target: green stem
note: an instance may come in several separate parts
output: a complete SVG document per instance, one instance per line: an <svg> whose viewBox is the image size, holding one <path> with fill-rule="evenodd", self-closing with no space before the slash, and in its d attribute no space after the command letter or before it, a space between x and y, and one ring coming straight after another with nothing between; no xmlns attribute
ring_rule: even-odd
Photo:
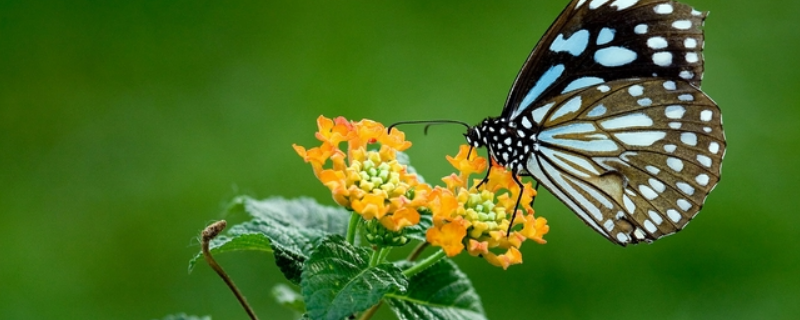
<svg viewBox="0 0 800 320"><path fill-rule="evenodd" d="M386 260L386 258L391 251L392 249L392 247L382 247L379 252L378 263L380 263Z"/></svg>
<svg viewBox="0 0 800 320"><path fill-rule="evenodd" d="M404 275L409 278L426 269L436 263L440 260L446 256L445 252L442 250L437 251L437 252L421 261L417 264L403 271Z"/></svg>
<svg viewBox="0 0 800 320"><path fill-rule="evenodd" d="M372 255L371 255L369 263L369 267L373 267L377 265L379 263L380 259L380 253L383 249L382 247L381 249L375 250L372 251Z"/></svg>
<svg viewBox="0 0 800 320"><path fill-rule="evenodd" d="M350 244L354 244L354 241L357 227L359 222L360 216L358 213L353 212L351 215L349 223L346 237L346 241Z"/></svg>

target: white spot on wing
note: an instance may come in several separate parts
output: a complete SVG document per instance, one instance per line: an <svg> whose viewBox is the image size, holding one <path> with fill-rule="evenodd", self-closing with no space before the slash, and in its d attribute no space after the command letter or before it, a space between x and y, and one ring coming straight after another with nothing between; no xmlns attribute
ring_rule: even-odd
<svg viewBox="0 0 800 320"><path fill-rule="evenodd" d="M598 117L604 115L607 111L606 107L604 105L600 104L596 106L591 110L589 112L587 115L590 117Z"/></svg>
<svg viewBox="0 0 800 320"><path fill-rule="evenodd" d="M609 67L614 67L626 65L634 61L637 57L637 53L629 49L623 47L615 46L604 48L596 51L594 55L594 60L598 63L604 66Z"/></svg>
<svg viewBox="0 0 800 320"><path fill-rule="evenodd" d="M712 165L712 160L707 156L700 154L698 154L697 157L697 161L702 165L706 167L711 167Z"/></svg>
<svg viewBox="0 0 800 320"><path fill-rule="evenodd" d="M517 110L515 110L511 117L513 119L526 109L548 88L562 75L565 70L565 66L563 64L559 64L550 68L539 78L534 86L526 95Z"/></svg>
<svg viewBox="0 0 800 320"><path fill-rule="evenodd" d="M687 54L686 52L685 58L686 62L691 63L695 63L699 61L699 57L697 53L695 52L688 52Z"/></svg>
<svg viewBox="0 0 800 320"><path fill-rule="evenodd" d="M647 40L647 45L652 49L661 49L665 48L669 45L668 44L667 40L663 37L659 36L655 36L650 38Z"/></svg>
<svg viewBox="0 0 800 320"><path fill-rule="evenodd" d="M660 131L640 131L636 132L627 132L615 133L614 137L618 139L622 142L630 146L651 146L656 142L666 137L666 132Z"/></svg>
<svg viewBox="0 0 800 320"><path fill-rule="evenodd" d="M645 98L637 100L637 104L638 104L643 107L647 107L652 105L653 101L649 98Z"/></svg>
<svg viewBox="0 0 800 320"><path fill-rule="evenodd" d="M666 188L666 186L660 181L656 179L651 178L649 179L648 180L648 184L649 183L651 187L659 193L661 193L665 192Z"/></svg>
<svg viewBox="0 0 800 320"><path fill-rule="evenodd" d="M605 227L607 231L611 231L614 227L614 225L613 221L609 219L610 220L606 220L606 222L604 224L604 229Z"/></svg>
<svg viewBox="0 0 800 320"><path fill-rule="evenodd" d="M668 4L659 4L654 7L654 11L659 14L665 14L663 15L670 14L673 12L673 8L672 5Z"/></svg>
<svg viewBox="0 0 800 320"><path fill-rule="evenodd" d="M668 52L656 52L658 53L654 53L652 57L653 63L659 66L663 67L667 67L671 65L672 65L672 60L673 58L672 53Z"/></svg>
<svg viewBox="0 0 800 320"><path fill-rule="evenodd" d="M646 34L648 31L648 26L645 24L639 24L634 28L634 32L637 34Z"/></svg>
<svg viewBox="0 0 800 320"><path fill-rule="evenodd" d="M677 105L674 105L666 107L665 112L666 117L672 119L681 119L683 116L686 110L683 106Z"/></svg>
<svg viewBox="0 0 800 320"><path fill-rule="evenodd" d="M657 198L658 194L651 188L645 185L639 185L639 190L643 197L649 200L653 200Z"/></svg>
<svg viewBox="0 0 800 320"><path fill-rule="evenodd" d="M692 25L691 21L687 20L677 20L672 23L672 27L679 30L688 30Z"/></svg>
<svg viewBox="0 0 800 320"><path fill-rule="evenodd" d="M582 102L581 96L575 96L555 110L553 114L548 121L555 121L560 118L568 114L573 113L579 110L581 106Z"/></svg>
<svg viewBox="0 0 800 320"><path fill-rule="evenodd" d="M664 150L667 152L672 153L676 151L677 147L676 145L670 144L666 144L668 145L664 145Z"/></svg>
<svg viewBox="0 0 800 320"><path fill-rule="evenodd" d="M613 118L600 122L601 127L608 130L626 129L630 128L641 127L649 127L653 125L653 121L650 117L643 113L634 113Z"/></svg>
<svg viewBox="0 0 800 320"><path fill-rule="evenodd" d="M571 82L561 93L564 93L591 86L605 82L605 80L601 78L595 77L581 77Z"/></svg>
<svg viewBox="0 0 800 320"><path fill-rule="evenodd" d="M709 150L712 154L716 154L718 153L720 149L720 145L716 142L711 142L709 145Z"/></svg>
<svg viewBox="0 0 800 320"><path fill-rule="evenodd" d="M697 137L695 133L689 132L685 132L681 134L681 141L685 144L692 146L696 146L697 144Z"/></svg>
<svg viewBox="0 0 800 320"><path fill-rule="evenodd" d="M660 169L654 166L648 165L645 167L647 171L654 175L656 175L660 173Z"/></svg>
<svg viewBox="0 0 800 320"><path fill-rule="evenodd" d="M684 199L678 199L676 203L683 211L687 211L692 207L691 203Z"/></svg>
<svg viewBox="0 0 800 320"><path fill-rule="evenodd" d="M602 28L598 36L596 41L597 45L602 45L606 44L610 42L614 39L614 36L616 31L614 29L608 28Z"/></svg>
<svg viewBox="0 0 800 320"><path fill-rule="evenodd" d="M697 47L697 40L693 38L686 38L684 41L684 47L688 49L693 49Z"/></svg>
<svg viewBox="0 0 800 320"><path fill-rule="evenodd" d="M578 56L582 54L588 45L590 35L589 30L581 29L571 35L570 37L565 39L563 34L559 34L553 42L551 43L550 50L554 52L567 52L574 56Z"/></svg>
<svg viewBox="0 0 800 320"><path fill-rule="evenodd" d="M657 227L649 220L646 220L644 224L646 230L651 234L656 232L657 231Z"/></svg>
<svg viewBox="0 0 800 320"><path fill-rule="evenodd" d="M676 222L676 223L680 221L682 217L680 213L676 210L672 209L668 209L670 210L667 210L667 214L671 221Z"/></svg>
<svg viewBox="0 0 800 320"><path fill-rule="evenodd" d="M667 160L667 164L673 171L677 172L681 172L684 166L683 161L677 158L671 157L670 156Z"/></svg>
<svg viewBox="0 0 800 320"><path fill-rule="evenodd" d="M636 97L643 95L643 90L644 88L640 85L633 85L628 88L628 91L631 96Z"/></svg>
<svg viewBox="0 0 800 320"><path fill-rule="evenodd" d="M541 125L544 117L550 110L555 104L555 102L551 102L541 107L539 107L532 112L533 119L537 124Z"/></svg>
<svg viewBox="0 0 800 320"><path fill-rule="evenodd" d="M666 81L663 83L663 87L667 90L673 91L677 89L676 87L676 83L673 81Z"/></svg>
<svg viewBox="0 0 800 320"><path fill-rule="evenodd" d="M618 0L614 2L609 6L614 6L619 10L623 10L628 8L634 5L639 1L637 0Z"/></svg>
<svg viewBox="0 0 800 320"><path fill-rule="evenodd" d="M693 195L695 191L695 189L690 185L684 182L677 182L676 185L682 192L688 195Z"/></svg>
<svg viewBox="0 0 800 320"><path fill-rule="evenodd" d="M707 186L709 182L710 179L708 175L704 174L699 174L695 179L695 180L699 185L703 186Z"/></svg>
<svg viewBox="0 0 800 320"><path fill-rule="evenodd" d="M623 195L623 200L624 206L626 210L629 214L634 214L636 207L634 203L627 195Z"/></svg>
<svg viewBox="0 0 800 320"><path fill-rule="evenodd" d="M589 6L590 9L595 9L603 5L609 1L611 0L592 0L592 1Z"/></svg>
<svg viewBox="0 0 800 320"><path fill-rule="evenodd" d="M707 122L712 120L713 112L709 110L705 110L700 113L700 120L706 122Z"/></svg>
<svg viewBox="0 0 800 320"><path fill-rule="evenodd" d="M662 224L663 220L657 211L650 210L649 209L648 214L650 218L655 224L660 225Z"/></svg>

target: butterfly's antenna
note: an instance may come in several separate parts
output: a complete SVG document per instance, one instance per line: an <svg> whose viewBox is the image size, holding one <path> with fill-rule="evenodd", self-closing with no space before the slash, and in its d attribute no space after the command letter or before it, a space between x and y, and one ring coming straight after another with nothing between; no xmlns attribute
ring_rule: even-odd
<svg viewBox="0 0 800 320"><path fill-rule="evenodd" d="M453 120L415 120L413 121L403 121L392 124L387 128L390 133L394 127L401 125L414 124L425 124L424 133L426 134L429 127L433 125L448 124L457 124L465 126L468 130L471 126L465 122L461 121Z"/></svg>

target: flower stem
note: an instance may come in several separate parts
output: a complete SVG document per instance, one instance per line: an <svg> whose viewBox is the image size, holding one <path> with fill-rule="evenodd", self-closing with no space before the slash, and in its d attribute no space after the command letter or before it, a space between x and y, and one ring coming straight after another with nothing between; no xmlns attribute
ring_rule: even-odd
<svg viewBox="0 0 800 320"><path fill-rule="evenodd" d="M412 253L408 256L409 257L405 260L414 262L428 246L430 244L426 241L421 243L412 251Z"/></svg>
<svg viewBox="0 0 800 320"><path fill-rule="evenodd" d="M379 248L381 249L373 250L372 253L369 263L369 267L373 267L380 263L380 253L383 249L384 248Z"/></svg>
<svg viewBox="0 0 800 320"><path fill-rule="evenodd" d="M392 249L392 247L382 247L379 252L378 263L378 264L386 260L386 258L391 251Z"/></svg>
<svg viewBox="0 0 800 320"><path fill-rule="evenodd" d="M358 224L360 216L358 213L354 212L351 215L350 219L346 236L346 241L350 244L354 244L354 242L356 231Z"/></svg>
<svg viewBox="0 0 800 320"><path fill-rule="evenodd" d="M366 320L371 319L371 318L383 304L383 300L382 300L373 306L364 313L363 313L359 319L360 320Z"/></svg>
<svg viewBox="0 0 800 320"><path fill-rule="evenodd" d="M245 298L238 289L230 278L221 267L217 263L213 258L209 250L209 242L216 237L220 232L224 230L227 224L225 220L221 220L210 225L201 233L201 238L202 252L206 261L212 269L216 271L217 273L224 281L232 291L241 304L252 320L256 320L258 319L254 312L247 302Z"/></svg>
<svg viewBox="0 0 800 320"><path fill-rule="evenodd" d="M426 269L436 263L440 260L446 256L445 252L442 250L437 251L437 252L421 261L408 269L404 270L403 273L405 276L409 278Z"/></svg>

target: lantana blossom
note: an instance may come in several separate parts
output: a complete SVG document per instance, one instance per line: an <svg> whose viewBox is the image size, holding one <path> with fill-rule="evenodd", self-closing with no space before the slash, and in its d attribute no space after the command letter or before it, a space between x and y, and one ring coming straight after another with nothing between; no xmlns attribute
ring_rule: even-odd
<svg viewBox="0 0 800 320"><path fill-rule="evenodd" d="M404 132L394 129L390 132L381 124L372 120L350 121L342 117L331 119L321 116L317 119L318 131L315 136L321 142L320 146L309 149L293 144L294 149L306 162L311 164L315 175L331 191L333 199L340 205L357 213L367 221L375 219L389 231L398 232L406 227L418 224L420 220L420 215L417 209L427 203L426 199L431 187L419 181L416 175L409 173L406 166L399 163L397 159L397 152L408 149L412 144L405 140ZM381 145L377 150L367 149L377 143ZM346 152L339 146L346 142Z"/></svg>
<svg viewBox="0 0 800 320"><path fill-rule="evenodd" d="M428 242L441 248L450 258L466 250L472 256L480 256L493 265L507 268L513 264L523 263L519 248L524 241L529 239L541 244L547 242L542 238L549 230L546 219L541 217L535 217L530 203L536 192L528 182L521 189L515 181L511 172L496 164L492 167L487 180L478 189L481 179L474 179L471 187L469 181L471 173L479 173L487 169L488 161L480 156L467 145L462 145L456 157L448 157L448 161L460 172L442 179L447 187L435 187L428 196L429 207L433 215L433 227L427 230L426 237ZM513 226L522 225L522 227L511 227L512 232L508 234L511 213L514 209L520 192L522 196ZM502 250L506 252L495 253Z"/></svg>

